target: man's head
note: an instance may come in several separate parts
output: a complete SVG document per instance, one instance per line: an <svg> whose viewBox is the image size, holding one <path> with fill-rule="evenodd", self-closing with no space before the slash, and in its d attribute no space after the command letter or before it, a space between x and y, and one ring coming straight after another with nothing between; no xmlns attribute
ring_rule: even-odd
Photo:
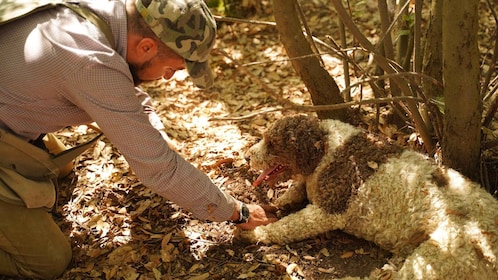
<svg viewBox="0 0 498 280"><path fill-rule="evenodd" d="M136 39L154 39L158 45L158 55L171 54L176 54L177 57L181 57L193 81L198 87L205 88L210 87L213 82L213 76L208 64L209 54L215 43L216 29L216 23L209 10L203 0L127 0L133 3L132 9L135 10L129 18L129 34L141 37ZM140 71L145 65L134 63L133 57L129 61L132 72ZM132 53L136 49L132 49L142 40L134 40L131 38L128 43ZM174 65L169 69L173 72L179 69L178 65ZM140 78L140 73L132 73L140 79L144 81L144 78ZM140 14L139 19L133 19L136 14ZM147 67L152 61L147 61Z"/></svg>

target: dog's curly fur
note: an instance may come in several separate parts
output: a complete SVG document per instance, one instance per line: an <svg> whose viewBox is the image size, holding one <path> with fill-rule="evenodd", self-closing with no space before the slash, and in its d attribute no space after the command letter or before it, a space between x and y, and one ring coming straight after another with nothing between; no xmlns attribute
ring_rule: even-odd
<svg viewBox="0 0 498 280"><path fill-rule="evenodd" d="M280 208L301 204L305 198L310 202L307 207L266 226L261 226L252 231L241 232L243 237L253 242L274 243L284 244L309 238L328 231L338 229L373 242L405 259L400 268L389 271L393 279L498 279L498 203L489 193L454 170L440 167L422 154L390 144L352 126L335 120L321 120L303 115L280 119L265 133L262 141L252 147L248 152L251 168L264 170L277 164L285 166L296 176L297 183L275 202Z"/></svg>

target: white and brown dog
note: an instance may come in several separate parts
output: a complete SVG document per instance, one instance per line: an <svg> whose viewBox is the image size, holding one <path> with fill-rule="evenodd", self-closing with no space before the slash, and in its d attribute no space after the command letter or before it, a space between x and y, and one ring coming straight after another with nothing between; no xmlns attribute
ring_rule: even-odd
<svg viewBox="0 0 498 280"><path fill-rule="evenodd" d="M305 116L296 116L280 119L265 133L262 141L250 148L247 154L252 168L264 171L255 184L279 174L292 174L297 183L276 201L277 207L287 207L309 201L307 207L287 216L272 224L259 227L252 231L241 232L243 237L253 242L274 243L284 244L309 238L331 230L340 230L375 243L405 260L399 268L389 274L395 279L498 279L498 202L486 191L454 170L440 167L422 154L383 141L348 124L334 120L322 120Z"/></svg>

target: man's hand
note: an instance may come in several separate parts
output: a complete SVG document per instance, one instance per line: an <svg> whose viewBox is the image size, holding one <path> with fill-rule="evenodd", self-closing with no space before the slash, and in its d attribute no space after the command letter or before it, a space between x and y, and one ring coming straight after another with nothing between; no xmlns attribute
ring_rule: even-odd
<svg viewBox="0 0 498 280"><path fill-rule="evenodd" d="M275 214L278 208L271 206L263 206L251 204L247 204L250 214L249 219L247 223L237 224L236 226L244 230L251 230L258 226L263 225L269 224L277 221ZM235 215L237 216L234 220L238 220L238 213Z"/></svg>

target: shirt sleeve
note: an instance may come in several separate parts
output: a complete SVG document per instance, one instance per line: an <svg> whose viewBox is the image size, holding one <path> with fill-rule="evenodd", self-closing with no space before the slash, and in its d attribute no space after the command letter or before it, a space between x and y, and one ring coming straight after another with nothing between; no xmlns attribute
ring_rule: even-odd
<svg viewBox="0 0 498 280"><path fill-rule="evenodd" d="M158 117L153 110L148 95L141 91L136 90L126 72L115 71L108 69L108 65L92 63L67 77L74 85L68 95L68 99L86 112L100 127L106 136L120 151L125 157L132 169L144 184L160 195L174 202L183 208L193 213L197 218L215 221L226 221L231 217L236 208L236 200L211 182L210 178L184 159L169 147L159 131L163 126Z"/></svg>

